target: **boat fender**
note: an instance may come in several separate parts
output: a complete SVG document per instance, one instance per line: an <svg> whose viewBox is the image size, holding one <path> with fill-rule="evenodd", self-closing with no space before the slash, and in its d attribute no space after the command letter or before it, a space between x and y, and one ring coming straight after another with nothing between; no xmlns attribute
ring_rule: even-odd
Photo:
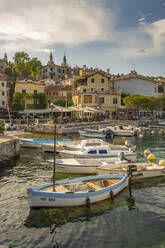
<svg viewBox="0 0 165 248"><path fill-rule="evenodd" d="M86 204L89 209L90 207L90 198L88 196L86 199Z"/></svg>
<svg viewBox="0 0 165 248"><path fill-rule="evenodd" d="M150 153L147 157L148 162L153 163L156 161L156 156L155 155L151 153L151 155Z"/></svg>
<svg viewBox="0 0 165 248"><path fill-rule="evenodd" d="M165 160L160 160L159 162L159 166L165 166Z"/></svg>
<svg viewBox="0 0 165 248"><path fill-rule="evenodd" d="M112 189L110 192L110 198L112 201L113 203L114 199L114 195Z"/></svg>

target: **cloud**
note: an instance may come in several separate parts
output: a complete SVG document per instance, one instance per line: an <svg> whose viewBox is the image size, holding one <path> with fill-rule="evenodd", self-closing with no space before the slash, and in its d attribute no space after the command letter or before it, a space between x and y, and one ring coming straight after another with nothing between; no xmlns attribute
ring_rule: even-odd
<svg viewBox="0 0 165 248"><path fill-rule="evenodd" d="M50 48L55 44L62 44L72 46L93 41L108 41L109 33L113 28L114 24L113 17L111 19L111 14L96 4L94 6L92 0L36 0L38 1L30 0L6 0L1 3L0 8L0 41L6 41L2 49L14 51L18 49L43 50ZM107 19L107 13L110 16Z"/></svg>
<svg viewBox="0 0 165 248"><path fill-rule="evenodd" d="M156 56L160 56L164 55L165 45L165 19L162 19L155 22L150 23L146 23L142 19L138 27L130 29L124 30L124 32L121 32L119 37L117 39L121 41L116 43L116 48L114 48L110 50L110 54L112 54L119 57L130 58L138 58Z"/></svg>

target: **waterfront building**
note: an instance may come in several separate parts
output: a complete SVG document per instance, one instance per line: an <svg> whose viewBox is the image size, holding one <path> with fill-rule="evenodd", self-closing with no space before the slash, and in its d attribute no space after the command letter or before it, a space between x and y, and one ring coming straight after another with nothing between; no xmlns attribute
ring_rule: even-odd
<svg viewBox="0 0 165 248"><path fill-rule="evenodd" d="M83 77L79 77L74 83L73 98L72 96L73 102L75 107L86 107L84 106L92 107L105 112L105 113L108 118L112 118L116 117L117 110L120 106L121 98L120 90L114 90L112 86L113 86L109 76L108 74L103 72L98 71Z"/></svg>
<svg viewBox="0 0 165 248"><path fill-rule="evenodd" d="M0 108L3 109L7 109L9 97L8 99L8 91L7 84L7 80L6 76L2 75L0 75Z"/></svg>
<svg viewBox="0 0 165 248"><path fill-rule="evenodd" d="M25 106L25 109L32 107L32 105L36 105L39 104L39 98L37 97L39 93L43 93L44 95L44 83L39 81L23 80L25 81L16 81L15 84L15 93L22 93L22 104L26 105Z"/></svg>
<svg viewBox="0 0 165 248"><path fill-rule="evenodd" d="M67 103L70 98L71 101L72 97L72 85L58 85L54 86L47 86L45 89L45 93L47 96L48 101L48 105L52 104L51 103L55 104L59 102L60 100L60 102L64 101L65 102L65 106L67 107Z"/></svg>
<svg viewBox="0 0 165 248"><path fill-rule="evenodd" d="M128 94L132 95L132 94L136 95L153 96L157 97L159 96L158 89L158 83L152 79L151 78L140 75L133 71L128 74L120 77L118 78L113 79L113 86L115 90L120 89L121 91L121 93Z"/></svg>

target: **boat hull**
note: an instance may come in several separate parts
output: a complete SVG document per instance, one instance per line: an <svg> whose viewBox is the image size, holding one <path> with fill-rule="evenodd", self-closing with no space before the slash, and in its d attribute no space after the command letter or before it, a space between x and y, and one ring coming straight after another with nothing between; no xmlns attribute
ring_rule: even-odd
<svg viewBox="0 0 165 248"><path fill-rule="evenodd" d="M64 155L68 157L83 158L94 158L98 159L105 158L111 158L118 157L118 154L122 151L118 151L115 153L104 155L106 154L97 154L96 156L93 154L78 154L78 151L77 153L65 152L63 150L59 151L61 150L57 151L60 153L58 154ZM126 159L132 162L135 162L137 157L137 153L125 153L124 156Z"/></svg>
<svg viewBox="0 0 165 248"><path fill-rule="evenodd" d="M87 198L90 203L93 203L101 201L110 198L110 192L112 191L114 196L116 195L127 187L128 183L128 175L102 175L100 176L96 176L80 178L69 180L61 180L56 182L56 184L60 183L75 182L81 180L81 182L85 181L89 178L94 178L99 179L101 178L106 179L113 178L117 178L120 176L121 180L118 182L112 185L99 190L84 192L70 192L66 193L52 192L48 192L41 190L48 186L52 186L52 184L48 184L39 186L32 189L31 188L27 189L27 192L29 204L31 208L46 208L44 207L50 208L55 207L72 206L76 206L87 205Z"/></svg>
<svg viewBox="0 0 165 248"><path fill-rule="evenodd" d="M165 176L165 168L163 169L150 169L146 170L148 169L140 170L141 171L137 170L137 171L132 173L132 176L133 180L144 179L148 178L152 178L156 177ZM97 170L97 174L101 175L106 174L106 175L109 174L123 173L123 174L128 172L125 169L125 173L123 169L118 169L112 170L114 169L109 169L98 167ZM136 166L136 163L135 164Z"/></svg>

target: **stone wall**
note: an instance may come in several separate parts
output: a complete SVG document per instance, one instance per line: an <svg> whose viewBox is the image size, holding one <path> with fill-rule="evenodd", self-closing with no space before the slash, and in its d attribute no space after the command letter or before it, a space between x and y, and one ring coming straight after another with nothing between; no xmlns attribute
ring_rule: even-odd
<svg viewBox="0 0 165 248"><path fill-rule="evenodd" d="M19 140L16 138L11 137L2 135L0 137L0 163L4 163L13 158L19 156L20 149Z"/></svg>

